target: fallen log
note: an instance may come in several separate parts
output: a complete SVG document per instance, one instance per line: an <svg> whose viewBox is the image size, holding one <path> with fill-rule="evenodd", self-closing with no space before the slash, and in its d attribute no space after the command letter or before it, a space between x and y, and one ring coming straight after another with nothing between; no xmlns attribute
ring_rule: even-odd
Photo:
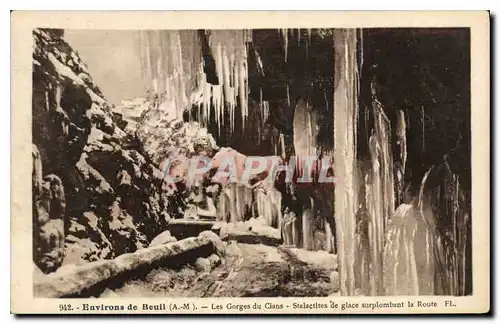
<svg viewBox="0 0 500 324"><path fill-rule="evenodd" d="M93 262L80 266L72 266L62 267L58 271L42 277L34 278L34 296L49 298L74 297L83 295L100 285L106 287L108 282L121 283L136 272L149 271L156 267L162 266L166 267L177 266L193 262L199 257L207 257L215 253L221 254L222 243L217 235L206 235L202 234L197 237L187 238L179 241L147 248L139 250L133 253L123 254L112 260L105 260Z"/></svg>

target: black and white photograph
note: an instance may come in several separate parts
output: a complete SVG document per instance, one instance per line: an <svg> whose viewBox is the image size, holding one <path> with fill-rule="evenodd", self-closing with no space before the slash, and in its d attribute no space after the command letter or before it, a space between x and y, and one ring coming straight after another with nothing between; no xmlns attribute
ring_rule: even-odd
<svg viewBox="0 0 500 324"><path fill-rule="evenodd" d="M90 300L112 306L125 298L149 298L147 310L169 312L164 301L179 298L271 298L264 308L280 309L279 298L342 297L474 296L477 291L474 262L479 251L473 247L475 217L490 218L474 212L472 198L481 199L473 187L472 98L471 27L362 27L214 29L135 29L51 28L42 26L32 29L31 142L25 149L32 148L31 179L32 290L34 299ZM344 312L350 307L373 308L407 307L407 302L385 300L376 304L341 305ZM94 311L93 304L84 302L77 310ZM247 309L235 301L229 308L240 311ZM294 303L295 312L313 307ZM454 306L451 301L436 307Z"/></svg>

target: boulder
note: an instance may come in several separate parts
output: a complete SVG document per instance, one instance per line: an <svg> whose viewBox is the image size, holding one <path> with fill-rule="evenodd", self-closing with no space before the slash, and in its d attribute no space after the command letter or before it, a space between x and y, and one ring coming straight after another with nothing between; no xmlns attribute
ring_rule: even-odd
<svg viewBox="0 0 500 324"><path fill-rule="evenodd" d="M209 239L212 243L214 245L215 251L220 257L222 257L226 255L226 248L220 237L218 235L211 231L205 231L201 233L200 232L199 237L203 237Z"/></svg>
<svg viewBox="0 0 500 324"><path fill-rule="evenodd" d="M153 247L159 245L166 244L174 242L178 241L177 240L175 237L171 236L170 231L169 232L168 230L163 232L154 238L149 245L149 247Z"/></svg>
<svg viewBox="0 0 500 324"><path fill-rule="evenodd" d="M205 258L199 257L201 258L197 258L194 265L197 271L202 272L208 272L212 269L211 262L206 258Z"/></svg>
<svg viewBox="0 0 500 324"><path fill-rule="evenodd" d="M54 271L62 264L65 254L64 248L65 244L64 219L66 206L64 191L61 179L57 176L52 174L48 175L43 178L40 186L40 179L41 169L35 169L33 173L33 183L37 185L33 188L34 198L34 225L33 238L35 247L33 256L35 263L43 273L48 273ZM34 165L39 164L38 155L34 153Z"/></svg>
<svg viewBox="0 0 500 324"><path fill-rule="evenodd" d="M220 265L221 263L221 258L216 254L211 254L207 259L210 263L210 265L212 269Z"/></svg>
<svg viewBox="0 0 500 324"><path fill-rule="evenodd" d="M112 290L108 288L106 288L102 294L101 293L100 298L113 298L120 297L119 295Z"/></svg>

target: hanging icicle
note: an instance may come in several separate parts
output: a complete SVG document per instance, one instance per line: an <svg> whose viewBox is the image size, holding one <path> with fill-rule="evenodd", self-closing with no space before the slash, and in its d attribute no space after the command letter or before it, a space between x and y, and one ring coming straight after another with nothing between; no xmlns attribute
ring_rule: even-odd
<svg viewBox="0 0 500 324"><path fill-rule="evenodd" d="M257 50L254 50L254 54L257 62L257 67L258 71L263 75L261 76L265 76L264 68L263 65L262 60Z"/></svg>
<svg viewBox="0 0 500 324"><path fill-rule="evenodd" d="M380 102L376 99L374 99L373 106L373 112L375 119L375 133L377 144L379 150L378 155L378 162L380 166L380 178L381 188L380 186L381 196L376 199L378 204L382 203L382 213L380 216L383 220L384 227L386 226L388 221L395 209L395 204L394 199L395 195L394 190L394 183L393 160L391 142L391 131L390 122L384 111L384 108Z"/></svg>
<svg viewBox="0 0 500 324"><path fill-rule="evenodd" d="M287 81L286 90L287 88L287 102L289 108L291 106L290 95L289 85Z"/></svg>
<svg viewBox="0 0 500 324"><path fill-rule="evenodd" d="M280 132L279 135L279 140L281 155L280 155L283 160L287 159L286 158L285 142L284 138L284 134Z"/></svg>
<svg viewBox="0 0 500 324"><path fill-rule="evenodd" d="M281 29L280 31L282 35L284 43L284 59L285 63L287 62L288 46L288 29Z"/></svg>
<svg viewBox="0 0 500 324"><path fill-rule="evenodd" d="M421 115L422 133L422 152L425 152L425 114L424 107L422 104L421 109Z"/></svg>
<svg viewBox="0 0 500 324"><path fill-rule="evenodd" d="M304 170L305 158L313 156L317 156L316 142L317 132L318 134L316 117L312 110L312 108L304 99L300 99L295 108L293 124L293 136L294 148L297 161L296 166L298 172L301 176ZM310 172L313 170L308 170L306 171Z"/></svg>
<svg viewBox="0 0 500 324"><path fill-rule="evenodd" d="M252 40L251 31L245 30L215 30L210 32L209 45L215 58L217 76L222 84L224 101L228 104L231 131L234 131L235 124L235 109L238 103L237 100L239 96L239 105L241 109L241 117L244 124L248 117L248 86L247 43Z"/></svg>
<svg viewBox="0 0 500 324"><path fill-rule="evenodd" d="M434 295L448 295L461 296L471 293L472 287L466 278L470 278L471 260L467 253L471 250L470 241L471 221L470 212L464 192L461 187L459 176L452 172L446 160L440 165L432 167L425 175L420 187L418 207L422 218L431 234L428 241L432 250L429 262L434 265Z"/></svg>
<svg viewBox="0 0 500 324"><path fill-rule="evenodd" d="M429 227L425 224L418 208L409 204L402 204L396 210L387 234L387 244L385 248L383 262L384 260L384 293L388 296L399 296L434 295L434 273L433 244L435 237Z"/></svg>
<svg viewBox="0 0 500 324"><path fill-rule="evenodd" d="M173 118L182 118L182 112L190 106L190 100L192 92L197 88L199 81L199 67L202 63L201 46L196 31L187 30L177 31L155 31L143 31L141 34L141 42L145 48L143 53L142 64L145 69L145 74L152 83L153 90L160 98L160 106L164 108L167 114Z"/></svg>
<svg viewBox="0 0 500 324"><path fill-rule="evenodd" d="M269 102L268 101L264 101L261 108L262 110L262 122L264 123L268 120L270 111L269 104Z"/></svg>
<svg viewBox="0 0 500 324"><path fill-rule="evenodd" d="M172 118L182 118L183 111L190 108L194 104L201 106L202 118L201 122L206 125L210 117L210 108L214 108L219 129L225 118L225 108L229 113L229 125L232 132L235 127L235 115L236 107L240 106L243 128L248 115L248 84L247 43L251 41L251 32L247 30L217 30L207 33L209 46L215 61L216 73L219 81L219 85L213 85L207 82L207 78L203 71L203 60L200 41L197 30L183 30L181 31L145 31L141 33L141 43L145 48L142 61L148 80L151 80L153 89L160 99L160 104Z"/></svg>
<svg viewBox="0 0 500 324"><path fill-rule="evenodd" d="M356 137L357 129L358 104L357 102L358 88L356 36L356 29L336 29L333 34L335 47L335 58L336 62L334 74L337 81L334 91L334 172L336 179L342 179L336 183L334 197L335 204L336 238L338 245L338 254L340 281L340 293L345 296L353 296L355 289L355 274L354 263L357 252L355 242L355 218L358 205L357 191L355 187L357 183L356 174L356 149L357 141Z"/></svg>
<svg viewBox="0 0 500 324"><path fill-rule="evenodd" d="M397 114L396 133L396 139L399 152L399 163L394 165L396 177L396 184L398 203L398 205L402 203L403 198L404 186L404 182L406 166L407 154L407 140L406 136L407 130L405 114L403 110L398 110Z"/></svg>

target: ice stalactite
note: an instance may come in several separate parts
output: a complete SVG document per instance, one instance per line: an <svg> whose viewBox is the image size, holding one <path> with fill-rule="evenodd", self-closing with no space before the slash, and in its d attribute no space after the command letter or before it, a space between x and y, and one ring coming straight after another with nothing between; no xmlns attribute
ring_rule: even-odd
<svg viewBox="0 0 500 324"><path fill-rule="evenodd" d="M384 228L395 209L395 204L394 199L395 195L394 190L394 183L393 160L391 144L391 132L390 121L384 112L384 108L380 102L375 98L373 102L373 109L375 120L375 131L374 135L377 142L377 146L379 150L378 156L380 168L380 197L374 197L374 199L378 204L382 203L382 215L380 215L383 220Z"/></svg>
<svg viewBox="0 0 500 324"><path fill-rule="evenodd" d="M207 125L210 115L210 108L214 109L219 130L225 119L225 106L229 113L230 130L234 130L236 105L240 107L243 123L248 117L248 84L247 43L251 41L251 31L245 30L212 30L208 35L208 44L216 64L216 73L220 84L213 84L209 83L203 69L204 65L201 40L197 30L165 30L163 31L145 31L141 33L141 43L144 49L142 61L146 76L152 83L153 89L159 97L160 104L172 117L182 118L183 111L190 108L193 104L200 105L203 112L202 124Z"/></svg>
<svg viewBox="0 0 500 324"><path fill-rule="evenodd" d="M387 244L384 251L384 293L389 296L428 295L434 295L434 272L433 245L435 238L433 231L429 228L424 220L420 209L410 204L402 204L396 210L387 231Z"/></svg>
<svg viewBox="0 0 500 324"><path fill-rule="evenodd" d="M363 66L364 54L364 46L363 35L363 31L364 30L360 29L357 35L358 36L358 40L359 46L358 45L359 53L358 57L359 63L358 61L359 66ZM361 69L359 72L359 77L360 79L362 78Z"/></svg>
<svg viewBox="0 0 500 324"><path fill-rule="evenodd" d="M289 40L288 35L288 29L281 29L280 31L282 35L284 43L284 59L285 63L287 62L288 54L288 44Z"/></svg>
<svg viewBox="0 0 500 324"><path fill-rule="evenodd" d="M228 183L223 189L219 198L218 211L219 217L218 215L219 220L230 222L237 222L245 220L246 213L250 213L252 206L252 191L249 187L236 183Z"/></svg>
<svg viewBox="0 0 500 324"><path fill-rule="evenodd" d="M442 165L432 167L426 174L421 185L419 197L419 206L423 219L433 235L432 245L434 259L430 258L435 267L434 278L434 295L456 295L461 296L471 293L472 287L467 280L470 276L471 262L469 253L471 249L470 236L471 224L470 213L460 181L459 176L453 173L446 161Z"/></svg>
<svg viewBox="0 0 500 324"><path fill-rule="evenodd" d="M264 68L263 65L262 60L258 51L256 50L254 50L254 54L257 62L257 70L262 74L260 75L265 76Z"/></svg>
<svg viewBox="0 0 500 324"><path fill-rule="evenodd" d="M290 108L291 103L290 98L290 93L289 86L288 82L286 87L287 91L287 103Z"/></svg>
<svg viewBox="0 0 500 324"><path fill-rule="evenodd" d="M260 101L259 105L260 113L260 122L263 124L268 120L270 112L269 102L268 101L264 101L263 98L262 88L260 88Z"/></svg>
<svg viewBox="0 0 500 324"><path fill-rule="evenodd" d="M325 224L325 234L326 238L325 249L328 253L334 253L335 249L334 244L334 239L333 241L334 235L332 232L330 225L329 225L327 221Z"/></svg>
<svg viewBox="0 0 500 324"><path fill-rule="evenodd" d="M470 215L458 176L452 172L446 162L440 165L432 167L424 176L420 188L417 205L403 204L399 206L392 217L388 229L387 242L384 253L384 286L386 295L448 295L462 296L470 293L471 288L465 279L471 274L466 272L471 268L467 253L471 249L468 242L470 233Z"/></svg>
<svg viewBox="0 0 500 324"><path fill-rule="evenodd" d="M396 138L398 150L399 155L397 164L394 165L395 177L395 184L397 201L396 204L397 205L401 204L403 200L404 190L404 182L406 166L407 154L407 136L406 138L407 128L404 110L398 110L397 113L396 134Z"/></svg>
<svg viewBox="0 0 500 324"><path fill-rule="evenodd" d="M294 214L289 213L285 215L282 226L283 226L282 234L283 238L283 244L286 245L293 245L293 224L296 220L296 218Z"/></svg>
<svg viewBox="0 0 500 324"><path fill-rule="evenodd" d="M268 187L265 188L261 187L254 189L255 201L253 207L253 214L259 217L263 217L266 221L268 225L281 230L282 221L281 206L281 193L274 188Z"/></svg>
<svg viewBox="0 0 500 324"><path fill-rule="evenodd" d="M285 143L284 134L280 132L279 136L279 140L281 153L281 158L284 159L286 158L286 154Z"/></svg>
<svg viewBox="0 0 500 324"><path fill-rule="evenodd" d="M293 140L296 159L296 167L299 175L303 175L305 164L305 159L308 157L317 157L316 139L318 132L316 117L310 105L304 99L300 99L295 108L293 124ZM311 173L313 171L308 168L307 172Z"/></svg>
<svg viewBox="0 0 500 324"><path fill-rule="evenodd" d="M368 234L370 252L369 271L370 284L369 288L369 292L364 292L373 295L379 295L382 284L381 278L382 272L382 253L384 245L385 215L382 200L384 194L383 189L383 174L381 162L381 147L375 135L370 136L369 144L371 157L371 166L369 171L369 175L365 180L365 202L366 202L369 221L368 230Z"/></svg>
<svg viewBox="0 0 500 324"><path fill-rule="evenodd" d="M314 215L313 216L314 206L314 202L312 198L310 199L309 205L304 208L302 215L302 228L303 240L302 238L303 245L302 247L306 250L314 250L314 245L313 230L312 223Z"/></svg>
<svg viewBox="0 0 500 324"><path fill-rule="evenodd" d="M49 91L45 91L45 107L46 111L50 111L50 104L49 95Z"/></svg>
<svg viewBox="0 0 500 324"><path fill-rule="evenodd" d="M199 67L202 63L201 49L201 45L198 39L197 31L193 30L172 31L170 30L156 30L154 31L145 31L141 33L141 42L145 48L143 55L142 62L148 78L153 84L153 90L158 94L161 107L174 118L182 118L182 113L189 105L189 101L191 94L197 87L199 76Z"/></svg>
<svg viewBox="0 0 500 324"><path fill-rule="evenodd" d="M262 110L262 122L266 122L268 120L270 112L269 102L268 101L264 101L261 108Z"/></svg>
<svg viewBox="0 0 500 324"><path fill-rule="evenodd" d="M243 126L248 116L248 84L247 43L252 41L252 33L248 30L211 30L209 37L209 45L213 53L216 64L216 70L224 97L224 101L228 104L229 111L231 130L234 130L235 124L235 109L238 102L238 97L242 116Z"/></svg>
<svg viewBox="0 0 500 324"><path fill-rule="evenodd" d="M391 140L391 132L390 121L384 111L384 106L376 99L375 87L372 83L372 103L373 127L372 133L368 140L368 146L370 155L369 168L362 170L364 178L361 184L364 188L364 197L360 197L360 208L357 213L357 229L356 233L357 251L357 263L360 270L359 279L356 284L363 294L374 295L384 295L383 270L383 255L387 225L395 209L394 173Z"/></svg>
<svg viewBox="0 0 500 324"><path fill-rule="evenodd" d="M340 291L342 295L353 295L355 288L355 275L354 264L356 252L355 237L355 217L358 199L355 186L357 182L356 177L356 142L358 107L357 99L358 93L358 75L356 53L357 38L355 29L335 29L333 35L334 39L336 67L334 72L336 83L334 91L334 171L336 182L334 194L335 202L335 211L336 231L338 246L338 254L340 281Z"/></svg>
<svg viewBox="0 0 500 324"><path fill-rule="evenodd" d="M282 221L281 206L281 193L276 189L269 187L260 187L252 188L248 186L236 183L230 183L225 186L219 198L218 211L218 220L234 223L244 221L253 216L259 217L266 220L267 225L280 229Z"/></svg>
<svg viewBox="0 0 500 324"><path fill-rule="evenodd" d="M422 134L422 152L425 152L425 110L423 104L421 107L421 116Z"/></svg>
<svg viewBox="0 0 500 324"><path fill-rule="evenodd" d="M311 46L312 29L307 29L307 41L305 43L306 61L309 57L309 54L308 56L309 50L309 46Z"/></svg>

